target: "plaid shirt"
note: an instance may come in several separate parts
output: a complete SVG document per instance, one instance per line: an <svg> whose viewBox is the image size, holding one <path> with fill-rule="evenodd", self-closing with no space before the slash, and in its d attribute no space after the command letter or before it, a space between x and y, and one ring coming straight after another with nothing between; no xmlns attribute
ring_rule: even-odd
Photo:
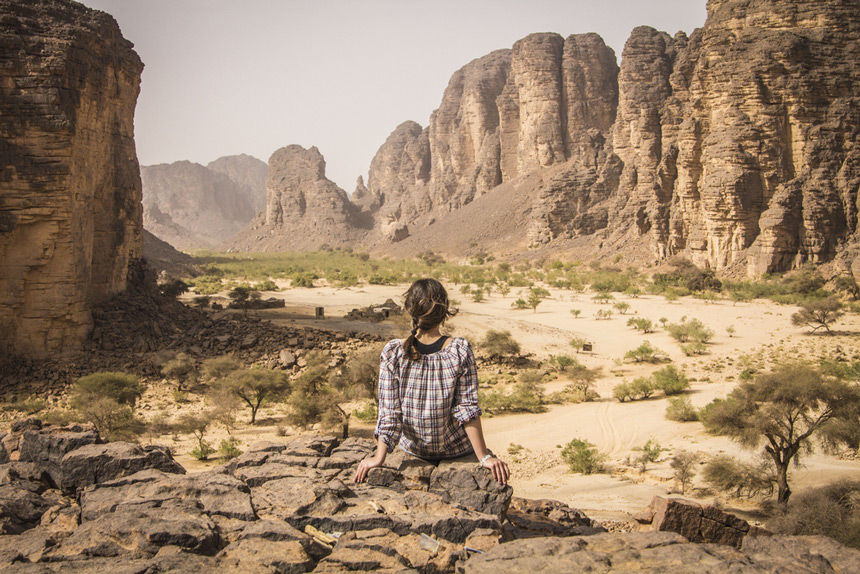
<svg viewBox="0 0 860 574"><path fill-rule="evenodd" d="M408 453L425 458L455 458L472 452L472 448L464 429L463 424L481 415L477 397L478 381L475 359L468 341L462 338L453 338L447 346L435 354L425 355L418 361L411 361L406 357L401 340L392 340L384 347L380 360L379 385L379 416L374 436L382 438L391 453L397 445Z"/></svg>

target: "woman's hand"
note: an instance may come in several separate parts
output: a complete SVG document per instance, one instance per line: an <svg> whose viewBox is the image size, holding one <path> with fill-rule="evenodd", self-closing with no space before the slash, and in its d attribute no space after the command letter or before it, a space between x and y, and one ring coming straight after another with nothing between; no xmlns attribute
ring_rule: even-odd
<svg viewBox="0 0 860 574"><path fill-rule="evenodd" d="M353 479L355 483L360 483L364 481L370 469L382 466L385 457L384 456L380 458L377 454L375 456L362 460L359 464Z"/></svg>
<svg viewBox="0 0 860 574"><path fill-rule="evenodd" d="M482 466L489 469L492 473L495 480L505 486L510 476L510 472L506 463L492 455L484 461L481 465Z"/></svg>

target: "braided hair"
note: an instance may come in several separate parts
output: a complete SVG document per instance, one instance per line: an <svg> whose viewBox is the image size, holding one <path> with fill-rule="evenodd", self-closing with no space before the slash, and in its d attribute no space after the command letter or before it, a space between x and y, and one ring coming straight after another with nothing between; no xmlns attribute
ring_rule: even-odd
<svg viewBox="0 0 860 574"><path fill-rule="evenodd" d="M404 350L408 359L416 361L421 359L421 355L415 344L418 330L429 330L443 323L446 319L455 315L456 311L449 310L449 302L447 292L440 282L431 278L416 280L405 293L404 309L412 318L412 330L409 337L404 341Z"/></svg>

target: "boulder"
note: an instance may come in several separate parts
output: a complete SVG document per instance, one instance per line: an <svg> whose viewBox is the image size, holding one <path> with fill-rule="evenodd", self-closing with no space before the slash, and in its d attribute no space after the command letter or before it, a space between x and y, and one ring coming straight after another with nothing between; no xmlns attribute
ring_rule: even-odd
<svg viewBox="0 0 860 574"><path fill-rule="evenodd" d="M694 542L715 543L740 547L744 538L750 531L750 525L741 519L714 507L703 505L694 501L674 498L657 497L653 498L647 511L636 517L644 530L668 531L675 532Z"/></svg>
<svg viewBox="0 0 860 574"><path fill-rule="evenodd" d="M71 451L63 457L60 464L61 486L64 491L71 494L84 487L135 473L142 470L155 469L166 473L185 474L185 469L174 460L170 452L166 447L153 445L142 447L126 442L111 442L104 444L91 444Z"/></svg>
<svg viewBox="0 0 860 574"><path fill-rule="evenodd" d="M63 458L67 453L87 445L98 444L102 442L97 432L91 427L79 425L74 425L67 427L54 427L48 426L38 430L26 430L20 435L18 450L18 460L22 462L32 462L47 473L55 485L59 487L63 483L61 465Z"/></svg>

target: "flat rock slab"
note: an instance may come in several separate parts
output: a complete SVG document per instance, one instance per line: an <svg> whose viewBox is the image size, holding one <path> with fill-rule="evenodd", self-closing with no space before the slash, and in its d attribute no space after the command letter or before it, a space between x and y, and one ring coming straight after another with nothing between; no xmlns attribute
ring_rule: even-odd
<svg viewBox="0 0 860 574"><path fill-rule="evenodd" d="M243 482L229 475L208 472L188 475L169 474L156 470L145 470L126 477L91 486L81 493L82 521L92 520L105 513L134 508L138 506L159 506L169 501L181 501L186 504L198 504L203 512L243 520L255 520L257 516L252 505L249 489Z"/></svg>

